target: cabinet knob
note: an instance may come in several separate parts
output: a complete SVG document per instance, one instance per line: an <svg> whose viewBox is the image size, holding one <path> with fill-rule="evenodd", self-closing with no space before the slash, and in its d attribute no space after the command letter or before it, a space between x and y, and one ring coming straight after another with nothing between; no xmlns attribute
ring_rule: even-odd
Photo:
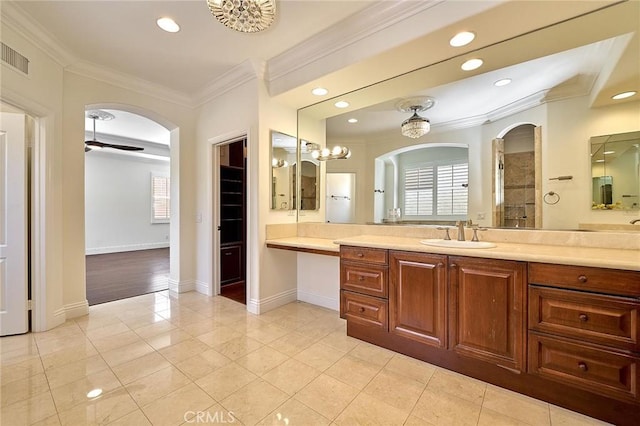
<svg viewBox="0 0 640 426"><path fill-rule="evenodd" d="M583 322L589 321L588 320L589 318L587 314L582 313L580 314L579 315L579 320Z"/></svg>
<svg viewBox="0 0 640 426"><path fill-rule="evenodd" d="M361 275L361 276L358 277L358 281L362 281L361 282L365 280L365 277Z"/></svg>
<svg viewBox="0 0 640 426"><path fill-rule="evenodd" d="M364 307L360 307L359 310L360 313L364 313L365 312L365 308Z"/></svg>
<svg viewBox="0 0 640 426"><path fill-rule="evenodd" d="M579 275L581 276L578 276L578 281L582 283L586 283L588 281L587 276L583 275Z"/></svg>
<svg viewBox="0 0 640 426"><path fill-rule="evenodd" d="M586 363L584 362L580 362L578 363L578 367L581 371L585 372L588 371L588 367Z"/></svg>
<svg viewBox="0 0 640 426"><path fill-rule="evenodd" d="M364 257L364 254L362 252L358 252L360 253L357 253L357 257L361 257L360 258Z"/></svg>
<svg viewBox="0 0 640 426"><path fill-rule="evenodd" d="M457 264L453 263L452 262L449 266L451 267L449 268L456 268L457 266Z"/></svg>

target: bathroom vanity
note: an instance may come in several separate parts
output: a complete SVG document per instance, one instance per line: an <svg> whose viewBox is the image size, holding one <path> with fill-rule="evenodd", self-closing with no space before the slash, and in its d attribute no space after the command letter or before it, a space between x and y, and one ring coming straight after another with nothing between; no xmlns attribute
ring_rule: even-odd
<svg viewBox="0 0 640 426"><path fill-rule="evenodd" d="M380 238L361 236L340 241L340 315L347 320L347 334L383 347L616 424L636 424L640 411L640 328L640 264L637 251L627 249L617 268L597 267L609 261L595 249L567 247L557 249L576 252L574 265L568 257L556 256L560 264L548 261L554 258L553 248L538 246L527 252L524 244L510 244L490 250L445 249L420 246L414 238Z"/></svg>

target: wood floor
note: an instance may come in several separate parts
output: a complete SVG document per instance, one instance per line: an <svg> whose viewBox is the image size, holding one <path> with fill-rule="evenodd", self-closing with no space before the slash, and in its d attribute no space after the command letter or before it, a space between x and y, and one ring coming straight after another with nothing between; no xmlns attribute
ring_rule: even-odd
<svg viewBox="0 0 640 426"><path fill-rule="evenodd" d="M221 286L221 296L229 298L239 303L246 304L246 285L244 280L240 282L234 283Z"/></svg>
<svg viewBox="0 0 640 426"><path fill-rule="evenodd" d="M87 297L89 305L93 305L168 289L169 267L169 248L157 249L105 254L91 255L86 256L86 283Z"/></svg>

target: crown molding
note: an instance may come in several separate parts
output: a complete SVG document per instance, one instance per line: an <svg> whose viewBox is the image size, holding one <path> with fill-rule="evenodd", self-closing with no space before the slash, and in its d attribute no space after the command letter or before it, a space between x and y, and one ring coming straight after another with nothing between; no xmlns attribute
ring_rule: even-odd
<svg viewBox="0 0 640 426"><path fill-rule="evenodd" d="M0 15L2 24L7 26L18 33L28 41L50 57L53 61L64 67L75 62L79 59L49 34L50 33L34 20L19 6L19 2L2 2L2 6L0 9Z"/></svg>
<svg viewBox="0 0 640 426"><path fill-rule="evenodd" d="M195 106L192 98L184 93L170 89L158 84L153 83L126 73L119 72L87 61L79 61L66 67L66 71L106 83L115 85L122 88L158 98L162 100L190 108Z"/></svg>
<svg viewBox="0 0 640 426"><path fill-rule="evenodd" d="M210 83L201 92L201 96L194 100L194 106L198 107L246 83L263 77L264 73L264 63L259 61L254 61L247 59Z"/></svg>
<svg viewBox="0 0 640 426"><path fill-rule="evenodd" d="M413 16L442 2L442 0L427 0L425 1L403 1L397 2L383 1L370 6L311 37L279 55L269 60L267 66L267 80L271 81L277 79L323 58L371 35Z"/></svg>

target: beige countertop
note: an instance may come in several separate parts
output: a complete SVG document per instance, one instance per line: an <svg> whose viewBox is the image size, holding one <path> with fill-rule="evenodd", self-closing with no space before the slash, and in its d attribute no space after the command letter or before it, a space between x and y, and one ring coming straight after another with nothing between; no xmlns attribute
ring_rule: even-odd
<svg viewBox="0 0 640 426"><path fill-rule="evenodd" d="M289 237L266 240L267 245L274 246L331 252L339 252L339 245L345 245L389 249L440 254L523 261L609 268L640 271L640 250L550 245L508 243L497 242L495 248L476 249L428 246L420 243L421 238L399 237L371 235L361 235L357 236L335 239L303 237Z"/></svg>
<svg viewBox="0 0 640 426"><path fill-rule="evenodd" d="M499 243L494 248L478 249L457 248L429 246L420 243L421 238L415 238L363 235L354 237L339 239L334 242L340 245L346 245L379 248L464 256L559 264L610 268L640 271L640 250L633 250L549 245L533 244Z"/></svg>
<svg viewBox="0 0 640 426"><path fill-rule="evenodd" d="M299 248L311 250L325 251L339 253L339 245L335 243L332 239L307 237L287 237L283 238L269 239L265 242L269 246L274 246L294 248Z"/></svg>

